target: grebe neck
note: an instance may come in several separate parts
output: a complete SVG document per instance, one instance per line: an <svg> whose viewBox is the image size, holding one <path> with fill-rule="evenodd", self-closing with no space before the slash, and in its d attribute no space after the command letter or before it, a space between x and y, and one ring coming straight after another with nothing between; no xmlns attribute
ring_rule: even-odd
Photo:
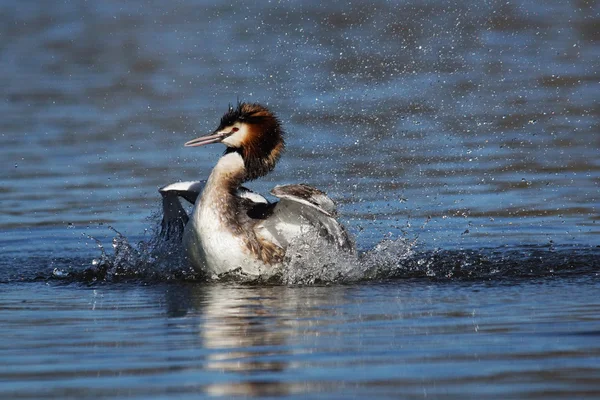
<svg viewBox="0 0 600 400"><path fill-rule="evenodd" d="M241 185L248 180L244 160L238 152L228 152L220 158L216 165L213 169L208 179L205 191L217 190L220 192L225 192L233 195Z"/></svg>

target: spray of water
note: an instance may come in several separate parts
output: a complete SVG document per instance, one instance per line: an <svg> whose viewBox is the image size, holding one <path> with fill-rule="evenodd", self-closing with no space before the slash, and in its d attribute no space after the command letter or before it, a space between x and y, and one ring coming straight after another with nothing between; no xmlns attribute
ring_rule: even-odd
<svg viewBox="0 0 600 400"><path fill-rule="evenodd" d="M407 237L385 238L372 248L364 252L352 253L338 251L319 237L302 238L290 245L283 264L277 273L268 277L249 277L240 270L234 270L218 277L207 277L194 270L187 261L181 241L174 237L166 237L160 234L160 214L150 217L153 228L148 239L132 245L126 237L115 229L111 228L115 235L112 241L113 252L107 252L100 240L90 237L98 246L100 255L92 261L92 265L82 270L67 270L55 267L52 279L71 280L95 283L100 282L136 281L151 282L186 281L208 281L212 280L241 282L249 284L266 284L305 285L415 278L442 280L463 279L496 279L520 277L532 277L565 274L598 273L600 266L600 248L570 248L558 249L554 246L522 246L518 248L505 248L466 250L419 250L419 241Z"/></svg>
<svg viewBox="0 0 600 400"><path fill-rule="evenodd" d="M319 237L300 238L289 246L283 265L278 272L269 278L249 277L239 270L234 270L217 278L221 280L252 283L270 283L294 285L333 283L346 283L385 277L403 268L403 262L412 255L415 243L403 238L393 240L387 239L378 244L375 248L365 253L351 253L338 250ZM74 271L68 274L71 278L82 279L86 281L117 281L130 280L159 281L182 280L211 280L192 269L187 261L181 241L174 238L168 238L160 234L159 216L155 215L150 218L154 226L149 239L141 241L136 245L132 245L126 237L114 228L109 227L115 235L112 241L113 253L109 254L99 240L89 237L97 243L101 255L92 261L92 266L81 272ZM64 278L68 275L60 270L54 272L54 278Z"/></svg>

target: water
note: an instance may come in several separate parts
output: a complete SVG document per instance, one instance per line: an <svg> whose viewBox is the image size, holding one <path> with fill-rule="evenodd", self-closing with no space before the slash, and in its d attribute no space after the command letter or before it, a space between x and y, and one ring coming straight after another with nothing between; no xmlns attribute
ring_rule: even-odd
<svg viewBox="0 0 600 400"><path fill-rule="evenodd" d="M240 2L224 5L187 1L29 2L0 3L0 116L0 322L0 398L170 398L207 396L471 398L596 398L600 396L599 332L600 204L599 14L597 4L584 2L348 2ZM289 269L281 282L206 282L167 251L151 253L160 205L157 187L179 180L205 179L223 149L212 147L190 150L181 144L213 129L228 105L238 99L265 103L276 111L286 127L288 150L273 173L249 186L265 195L276 184L304 182L322 189L338 202L341 219L355 238L361 255L355 260L332 259L325 249L313 249L314 258Z"/></svg>
<svg viewBox="0 0 600 400"><path fill-rule="evenodd" d="M338 398L362 398L369 396L416 398L503 398L526 397L559 398L592 398L598 393L599 321L600 306L596 278L582 277L573 279L456 283L443 284L421 281L310 287L252 287L223 284L203 285L114 285L91 288L37 284L35 297L31 298L31 284L12 285L4 292L1 314L3 320L1 352L5 361L0 368L5 398L100 398L113 397L139 398L158 397L195 398L202 395L286 396L300 398L328 395Z"/></svg>

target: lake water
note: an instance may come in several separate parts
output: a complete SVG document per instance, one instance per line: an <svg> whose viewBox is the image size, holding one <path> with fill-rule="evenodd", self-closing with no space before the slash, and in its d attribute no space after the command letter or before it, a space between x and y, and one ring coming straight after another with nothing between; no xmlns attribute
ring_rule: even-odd
<svg viewBox="0 0 600 400"><path fill-rule="evenodd" d="M312 398L600 398L600 43L600 6L586 1L420 2L236 2L219 5L204 1L52 2L30 0L0 2L0 161L0 398L193 398L217 396ZM287 152L274 172L248 186L264 195L276 184L304 182L324 190L338 202L341 219L357 242L359 259L335 259L324 249L311 249L312 258L290 268L279 283L208 282L193 274L179 254L156 243L161 199L156 188L180 180L206 179L223 148L184 149L183 142L213 130L229 104L239 100L265 103L279 115L287 131Z"/></svg>

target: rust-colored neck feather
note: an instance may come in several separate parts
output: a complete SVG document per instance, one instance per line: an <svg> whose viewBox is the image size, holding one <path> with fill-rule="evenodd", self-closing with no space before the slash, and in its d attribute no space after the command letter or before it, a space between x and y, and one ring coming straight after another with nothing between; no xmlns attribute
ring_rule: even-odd
<svg viewBox="0 0 600 400"><path fill-rule="evenodd" d="M285 144L283 139L280 125L276 118L270 116L261 119L258 123L251 124L249 127L250 133L247 141L240 150L245 163L246 175L247 180L252 180L265 175L272 171L284 150Z"/></svg>

